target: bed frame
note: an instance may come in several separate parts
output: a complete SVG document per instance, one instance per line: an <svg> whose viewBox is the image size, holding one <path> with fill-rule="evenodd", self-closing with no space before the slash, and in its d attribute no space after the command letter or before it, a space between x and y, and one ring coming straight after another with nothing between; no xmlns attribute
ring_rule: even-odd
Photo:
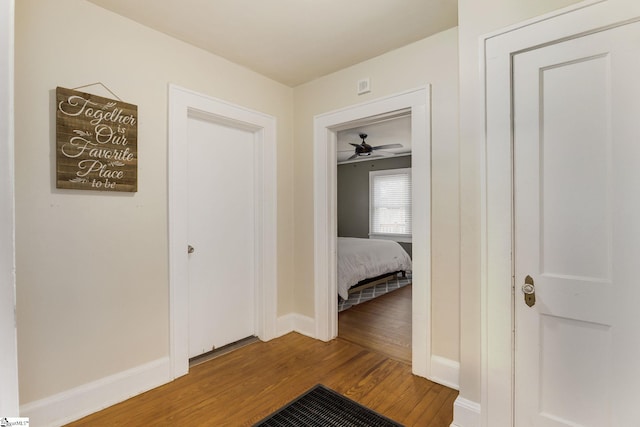
<svg viewBox="0 0 640 427"><path fill-rule="evenodd" d="M403 278L406 277L406 271L402 270L384 274L376 277L364 280L353 286L348 290L349 294L351 294L377 285L386 282L393 277L396 277L398 273L401 273Z"/></svg>

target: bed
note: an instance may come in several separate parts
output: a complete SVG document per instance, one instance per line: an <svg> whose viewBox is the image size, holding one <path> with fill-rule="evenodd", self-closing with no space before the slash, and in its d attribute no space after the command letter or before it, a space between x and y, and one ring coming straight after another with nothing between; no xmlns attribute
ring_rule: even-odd
<svg viewBox="0 0 640 427"><path fill-rule="evenodd" d="M406 251L396 242L388 240L353 238L347 237L338 237L338 295L347 300L351 288L365 282L370 279L412 270L412 261Z"/></svg>

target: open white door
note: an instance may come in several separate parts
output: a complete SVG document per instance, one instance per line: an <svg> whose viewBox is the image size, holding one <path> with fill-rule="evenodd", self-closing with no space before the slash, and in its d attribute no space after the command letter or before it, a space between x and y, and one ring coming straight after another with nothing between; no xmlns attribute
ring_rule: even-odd
<svg viewBox="0 0 640 427"><path fill-rule="evenodd" d="M640 23L633 23L518 54L514 58L514 93L515 301L515 426L630 426L639 423L640 373L640 335L637 331L640 315L636 305L640 298L636 267L640 258L640 64Z"/></svg>

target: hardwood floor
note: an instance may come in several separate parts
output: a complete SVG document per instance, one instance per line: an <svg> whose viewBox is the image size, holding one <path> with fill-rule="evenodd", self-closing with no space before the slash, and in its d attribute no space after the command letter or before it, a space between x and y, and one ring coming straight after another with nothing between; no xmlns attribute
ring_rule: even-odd
<svg viewBox="0 0 640 427"><path fill-rule="evenodd" d="M339 313L338 337L363 346L386 355L391 358L410 364L412 354L411 350L412 328L412 289L410 285L355 306Z"/></svg>
<svg viewBox="0 0 640 427"><path fill-rule="evenodd" d="M68 426L162 426L166 425L203 426L249 426L276 410L316 384L321 383L406 426L435 427L449 427L453 417L453 404L458 392L411 374L411 366L395 357L387 356L377 349L368 348L343 336L330 342L321 342L296 333L291 333L269 342L257 342L191 368L189 374L170 383L140 395L73 423ZM341 323L341 334L346 334L349 327ZM369 311L375 308L361 307L359 311ZM373 336L386 334L371 332ZM378 345L368 342L369 347Z"/></svg>

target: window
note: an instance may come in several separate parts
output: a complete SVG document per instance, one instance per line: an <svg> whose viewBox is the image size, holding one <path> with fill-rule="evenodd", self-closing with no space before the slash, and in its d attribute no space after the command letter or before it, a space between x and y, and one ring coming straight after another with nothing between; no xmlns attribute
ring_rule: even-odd
<svg viewBox="0 0 640 427"><path fill-rule="evenodd" d="M371 171L369 175L370 198L369 233L370 238L376 238L387 239L404 242L411 242L412 229L411 224L412 209L411 196L411 168Z"/></svg>

